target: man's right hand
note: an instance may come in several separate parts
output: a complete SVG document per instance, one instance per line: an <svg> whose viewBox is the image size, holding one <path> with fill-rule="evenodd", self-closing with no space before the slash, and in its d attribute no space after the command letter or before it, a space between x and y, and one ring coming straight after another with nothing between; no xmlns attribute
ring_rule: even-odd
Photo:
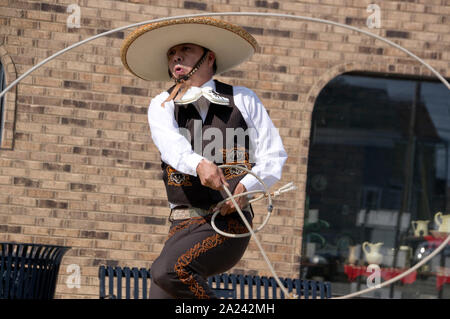
<svg viewBox="0 0 450 319"><path fill-rule="evenodd" d="M206 159L202 159L198 165L196 169L197 174L200 179L202 185L209 187L215 190L222 190L222 185L225 184L228 188L229 186L221 169L216 165L212 162Z"/></svg>

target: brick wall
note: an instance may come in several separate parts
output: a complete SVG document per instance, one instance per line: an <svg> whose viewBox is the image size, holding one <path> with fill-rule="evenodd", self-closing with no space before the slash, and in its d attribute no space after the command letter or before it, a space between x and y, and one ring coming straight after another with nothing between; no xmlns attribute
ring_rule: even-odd
<svg viewBox="0 0 450 319"><path fill-rule="evenodd" d="M149 267L162 248L168 229L166 196L160 173L160 156L150 137L146 115L147 107L151 97L169 87L171 83L149 83L132 76L121 65L119 51L122 41L131 30L125 30L93 41L66 53L37 70L6 95L6 119L0 153L0 241L46 243L69 246L71 250L64 257L57 288L57 298L98 298L97 272L99 264ZM282 179L275 188L293 180L299 188L275 200L275 209L269 224L259 236L268 255L280 276L298 277L311 116L316 97L329 80L342 73L354 70L412 75L431 76L431 72L399 50L367 36L339 27L299 20L253 17L224 17L229 21L242 25L259 41L261 49L250 61L220 77L222 81L251 88L261 97L282 137L289 156ZM282 1L229 0L225 1L152 1L136 0L130 1L86 0L33 1L0 0L0 59L6 70L7 84L45 58L74 43L110 29L154 18L204 12L254 11L292 14L325 19L351 25L385 37L403 46L425 60L444 76L449 76L448 70L450 61L449 2L441 0L379 1L332 0ZM233 271L266 275L270 274L255 245L251 243L243 259ZM381 29L367 29L366 20L370 14L366 10L369 3L377 3L381 8ZM69 264L78 264L81 270L81 288L70 288L65 284ZM67 28L66 21L70 14L66 10L73 2L81 7L81 28ZM265 206L261 203L255 206L258 215L254 223L262 222Z"/></svg>

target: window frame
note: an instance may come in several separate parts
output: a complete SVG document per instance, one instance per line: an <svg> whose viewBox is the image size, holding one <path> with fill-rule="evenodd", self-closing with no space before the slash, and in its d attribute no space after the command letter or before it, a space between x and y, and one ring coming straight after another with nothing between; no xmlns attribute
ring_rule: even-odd
<svg viewBox="0 0 450 319"><path fill-rule="evenodd" d="M1 114L0 137L0 150L14 150L14 144L15 126L16 118L17 96L17 86L13 86L2 98L2 107L0 110ZM9 82L10 83L14 82L17 78L17 71L14 62L5 47L6 46L0 45L0 60L3 70L3 89L7 87Z"/></svg>
<svg viewBox="0 0 450 319"><path fill-rule="evenodd" d="M0 145L2 145L4 126L4 116L5 100L5 96L0 97ZM2 62L0 60L0 92L2 92L6 87L5 82L6 84L6 79L5 70Z"/></svg>

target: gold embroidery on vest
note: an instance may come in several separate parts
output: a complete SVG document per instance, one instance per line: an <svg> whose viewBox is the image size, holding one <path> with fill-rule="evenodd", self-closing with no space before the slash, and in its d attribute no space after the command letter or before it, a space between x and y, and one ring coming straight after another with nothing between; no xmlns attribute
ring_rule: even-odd
<svg viewBox="0 0 450 319"><path fill-rule="evenodd" d="M168 178L168 185L177 186L192 186L189 175L179 172L170 166L167 166L166 170Z"/></svg>
<svg viewBox="0 0 450 319"><path fill-rule="evenodd" d="M249 162L249 154L244 147L235 147L232 149L222 149L224 163L227 165L233 165L240 166L246 168L250 170L252 165ZM226 167L223 172L226 179L230 179L236 177L244 175L248 173L243 170L236 168L230 168Z"/></svg>

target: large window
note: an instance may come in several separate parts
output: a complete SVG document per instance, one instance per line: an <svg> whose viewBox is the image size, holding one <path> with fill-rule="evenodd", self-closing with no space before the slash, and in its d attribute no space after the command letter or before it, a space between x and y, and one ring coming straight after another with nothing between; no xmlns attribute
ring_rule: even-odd
<svg viewBox="0 0 450 319"><path fill-rule="evenodd" d="M350 73L336 77L322 90L316 102L313 114L308 163L307 196L301 264L301 277L332 281L333 294L342 295L367 288L367 264L378 264L381 271L381 282L392 277L418 262L433 250L439 242L439 225L450 213L450 149L450 91L439 81L354 74ZM364 296L383 298L450 298L450 246L430 262L402 281ZM435 215L441 211L444 217Z"/></svg>

